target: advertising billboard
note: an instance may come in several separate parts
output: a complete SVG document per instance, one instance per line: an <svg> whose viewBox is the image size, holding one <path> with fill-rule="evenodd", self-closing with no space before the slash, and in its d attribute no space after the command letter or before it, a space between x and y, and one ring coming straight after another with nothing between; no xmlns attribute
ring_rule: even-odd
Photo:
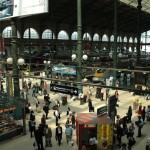
<svg viewBox="0 0 150 150"><path fill-rule="evenodd" d="M21 17L25 16L34 15L42 13L47 13L48 11L48 0L0 0L0 18L7 19L7 18L16 17Z"/></svg>
<svg viewBox="0 0 150 150"><path fill-rule="evenodd" d="M72 75L76 75L76 67L74 66L52 66L52 72L57 73L59 73L63 75L64 74L69 75L67 74Z"/></svg>

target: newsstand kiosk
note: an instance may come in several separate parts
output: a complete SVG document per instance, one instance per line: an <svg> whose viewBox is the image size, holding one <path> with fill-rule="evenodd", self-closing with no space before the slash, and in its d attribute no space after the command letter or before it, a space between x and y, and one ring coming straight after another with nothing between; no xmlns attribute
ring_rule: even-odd
<svg viewBox="0 0 150 150"><path fill-rule="evenodd" d="M101 149L105 147L110 147L108 146L112 145L113 135L113 128L111 119L106 115L100 116L102 117L97 117L97 114L95 113L81 113L77 115L76 124L76 142L78 146L78 150L81 150L82 148L82 143L84 142L87 148L87 150L89 150L89 139L94 135L96 138L98 142L97 147L99 149Z"/></svg>

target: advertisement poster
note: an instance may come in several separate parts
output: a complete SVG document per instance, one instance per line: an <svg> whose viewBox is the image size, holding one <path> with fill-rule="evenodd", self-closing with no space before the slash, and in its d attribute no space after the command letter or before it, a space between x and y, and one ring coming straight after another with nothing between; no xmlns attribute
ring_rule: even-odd
<svg viewBox="0 0 150 150"><path fill-rule="evenodd" d="M25 16L34 15L42 13L47 13L48 11L48 0L0 0L0 18L7 19L8 19L12 17L21 17Z"/></svg>
<svg viewBox="0 0 150 150"><path fill-rule="evenodd" d="M52 66L52 72L56 73L60 73L62 75L66 74L67 75L76 75L76 67L74 66Z"/></svg>
<svg viewBox="0 0 150 150"><path fill-rule="evenodd" d="M103 148L106 146L106 147L112 144L113 140L112 142L113 138L113 127L111 125L107 124L99 124L97 130L98 130L97 134L98 132L97 138L98 136L98 147Z"/></svg>

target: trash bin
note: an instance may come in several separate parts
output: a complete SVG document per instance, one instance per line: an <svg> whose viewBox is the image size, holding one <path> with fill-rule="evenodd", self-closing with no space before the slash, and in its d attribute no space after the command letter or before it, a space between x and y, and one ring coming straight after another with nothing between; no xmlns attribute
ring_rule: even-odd
<svg viewBox="0 0 150 150"><path fill-rule="evenodd" d="M63 96L62 99L62 105L66 105L67 103L67 96Z"/></svg>
<svg viewBox="0 0 150 150"><path fill-rule="evenodd" d="M80 98L80 105L83 105L84 103L84 98Z"/></svg>

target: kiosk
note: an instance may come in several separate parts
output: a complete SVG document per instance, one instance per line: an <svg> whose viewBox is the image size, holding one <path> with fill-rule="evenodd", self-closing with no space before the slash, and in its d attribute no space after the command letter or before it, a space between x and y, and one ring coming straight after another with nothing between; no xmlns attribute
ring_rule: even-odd
<svg viewBox="0 0 150 150"><path fill-rule="evenodd" d="M87 150L89 150L89 139L94 136L97 140L98 141L97 148L97 149L101 149L105 147L109 147L112 146L113 138L113 124L111 120L108 116L107 114L103 115L99 117L98 117L96 113L81 113L77 115L76 124L76 141L78 146L78 150L81 150L82 148L82 144L83 142L86 146Z"/></svg>
<svg viewBox="0 0 150 150"><path fill-rule="evenodd" d="M87 150L89 149L89 140L93 134L94 135L95 135L96 138L97 134L96 136L97 132L97 126L96 128L97 120L97 114L95 113L81 113L77 115L76 124L76 141L78 146L78 150L81 150L82 148L82 142L84 142L86 144Z"/></svg>
<svg viewBox="0 0 150 150"><path fill-rule="evenodd" d="M16 110L16 107L12 106L13 107L1 108L0 109L0 142L4 140L6 140L15 136L17 136L23 133L23 126L17 124L15 120L14 121L13 112L14 111Z"/></svg>
<svg viewBox="0 0 150 150"><path fill-rule="evenodd" d="M97 146L99 149L103 149L107 148L108 149L112 146L113 142L113 123L109 116L106 114L97 118L97 138L98 142Z"/></svg>

